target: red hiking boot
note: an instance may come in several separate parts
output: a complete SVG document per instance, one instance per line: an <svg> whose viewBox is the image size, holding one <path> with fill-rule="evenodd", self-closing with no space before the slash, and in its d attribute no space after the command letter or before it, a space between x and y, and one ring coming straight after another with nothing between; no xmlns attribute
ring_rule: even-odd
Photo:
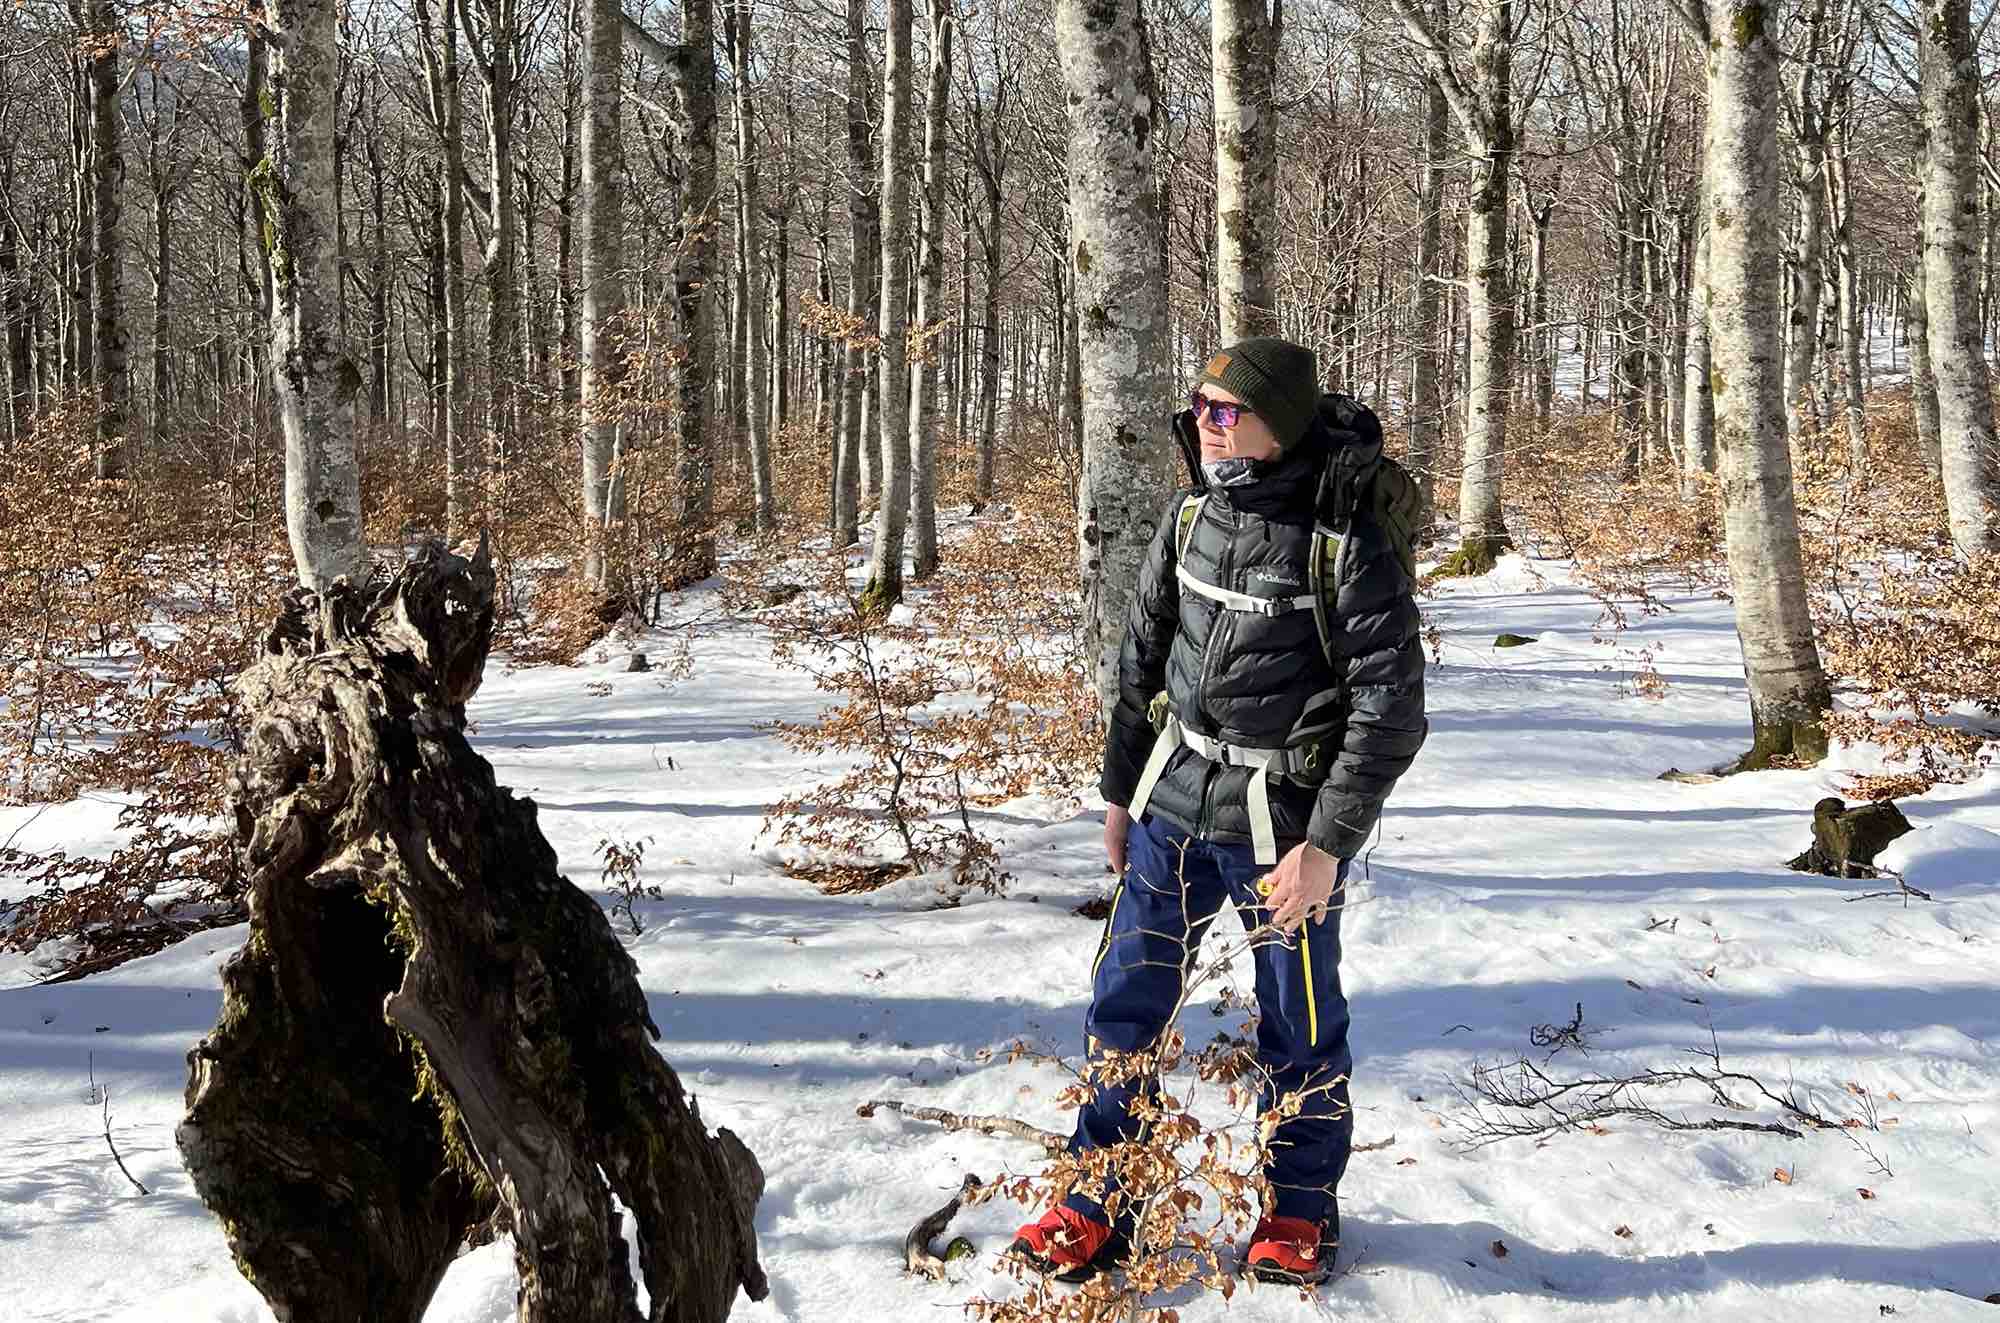
<svg viewBox="0 0 2000 1323"><path fill-rule="evenodd" d="M1083 1282L1098 1273L1109 1269L1123 1249L1122 1240L1111 1227L1059 1204L1037 1221L1021 1227L1008 1252L1059 1282Z"/></svg>
<svg viewBox="0 0 2000 1323"><path fill-rule="evenodd" d="M1312 1285L1324 1280L1328 1264L1322 1261L1322 1252L1329 1261L1337 1246L1337 1239L1322 1247L1320 1225L1300 1218L1266 1216L1261 1219L1254 1232L1244 1263L1244 1271L1260 1280L1297 1285Z"/></svg>

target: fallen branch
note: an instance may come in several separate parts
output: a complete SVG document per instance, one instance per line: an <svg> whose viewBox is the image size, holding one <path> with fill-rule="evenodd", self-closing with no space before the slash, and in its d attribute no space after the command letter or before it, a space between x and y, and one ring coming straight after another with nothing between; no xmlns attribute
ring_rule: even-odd
<svg viewBox="0 0 2000 1323"><path fill-rule="evenodd" d="M988 1135L1007 1135L1034 1142L1051 1154L1066 1151L1069 1137L1036 1127L1013 1117L961 1114L933 1107L909 1104L896 1100L869 1100L857 1108L857 1115L864 1118L872 1116L877 1108L886 1108L914 1120L929 1121L950 1130L969 1130Z"/></svg>
<svg viewBox="0 0 2000 1323"><path fill-rule="evenodd" d="M1893 878L1897 885L1897 891L1878 891L1863 893L1843 898L1845 903L1874 898L1901 898L1906 906L1912 896L1927 901L1935 901L1934 895L1913 886L1901 875L1892 870L1879 868L1874 871L1876 876Z"/></svg>
<svg viewBox="0 0 2000 1323"><path fill-rule="evenodd" d="M142 1197L150 1194L150 1190L130 1172L117 1149L111 1135L108 1106L109 1106L109 1090L103 1090L100 1094L102 1100L103 1134L108 1147L120 1171L133 1186Z"/></svg>
<svg viewBox="0 0 2000 1323"><path fill-rule="evenodd" d="M1566 1080L1554 1079L1525 1057L1502 1065L1475 1064L1470 1083L1453 1083L1454 1092L1473 1109L1471 1117L1457 1122L1467 1135L1460 1147L1471 1150L1508 1139L1579 1130L1602 1133L1601 1121L1616 1118L1636 1119L1670 1131L1744 1131L1802 1138L1804 1130L1841 1129L1841 1124L1815 1111L1791 1089L1779 1095L1754 1075L1722 1069L1718 1048L1695 1052L1713 1063L1712 1068L1651 1069L1624 1076L1590 1076ZM1717 1118L1693 1119L1664 1111L1645 1096L1647 1091L1691 1085L1707 1090L1713 1105L1733 1112L1750 1109L1730 1093L1731 1087L1748 1088L1775 1105L1789 1121L1754 1121Z"/></svg>
<svg viewBox="0 0 2000 1323"><path fill-rule="evenodd" d="M933 1280L942 1280L946 1272L946 1260L938 1257L931 1250L932 1241L943 1233L968 1198L982 1183L975 1173L967 1172L958 1191L948 1203L919 1221L906 1236L904 1244L905 1272L914 1275L921 1274Z"/></svg>

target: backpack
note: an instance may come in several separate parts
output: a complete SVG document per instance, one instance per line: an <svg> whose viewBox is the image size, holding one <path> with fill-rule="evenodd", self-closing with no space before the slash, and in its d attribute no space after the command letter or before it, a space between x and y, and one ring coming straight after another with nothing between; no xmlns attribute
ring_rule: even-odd
<svg viewBox="0 0 2000 1323"><path fill-rule="evenodd" d="M1344 538L1355 515L1364 511L1384 531L1408 581L1416 579L1415 541L1422 510L1422 494L1414 478L1402 464L1382 453L1365 483L1352 483L1339 465L1330 459L1322 471L1316 500L1314 532L1308 560L1308 588L1321 645L1330 663L1337 661L1332 650L1331 621L1335 608ZM1351 396L1332 394L1324 397L1334 416L1328 425L1338 443L1351 440L1379 447L1383 436L1379 417ZM1182 499L1175 538L1177 559L1184 559L1192 528L1208 495L1195 491Z"/></svg>

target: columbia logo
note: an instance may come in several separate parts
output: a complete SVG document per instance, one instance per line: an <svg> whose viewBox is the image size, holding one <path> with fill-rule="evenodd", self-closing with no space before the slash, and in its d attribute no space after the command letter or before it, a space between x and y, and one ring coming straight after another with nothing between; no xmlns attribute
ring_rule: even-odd
<svg viewBox="0 0 2000 1323"><path fill-rule="evenodd" d="M1252 571L1252 576L1267 582L1292 587L1300 587L1300 580L1296 575L1288 571L1279 571L1259 569Z"/></svg>

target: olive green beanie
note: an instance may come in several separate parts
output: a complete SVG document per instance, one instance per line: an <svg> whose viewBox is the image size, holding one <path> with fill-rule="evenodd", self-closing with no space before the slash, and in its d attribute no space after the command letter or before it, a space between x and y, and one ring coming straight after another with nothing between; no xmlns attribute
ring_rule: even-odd
<svg viewBox="0 0 2000 1323"><path fill-rule="evenodd" d="M1249 408L1268 423L1281 446L1289 448L1306 433L1314 417L1321 395L1314 352L1305 347L1276 337L1252 337L1237 341L1214 355L1204 367L1200 381L1221 386L1241 398Z"/></svg>

